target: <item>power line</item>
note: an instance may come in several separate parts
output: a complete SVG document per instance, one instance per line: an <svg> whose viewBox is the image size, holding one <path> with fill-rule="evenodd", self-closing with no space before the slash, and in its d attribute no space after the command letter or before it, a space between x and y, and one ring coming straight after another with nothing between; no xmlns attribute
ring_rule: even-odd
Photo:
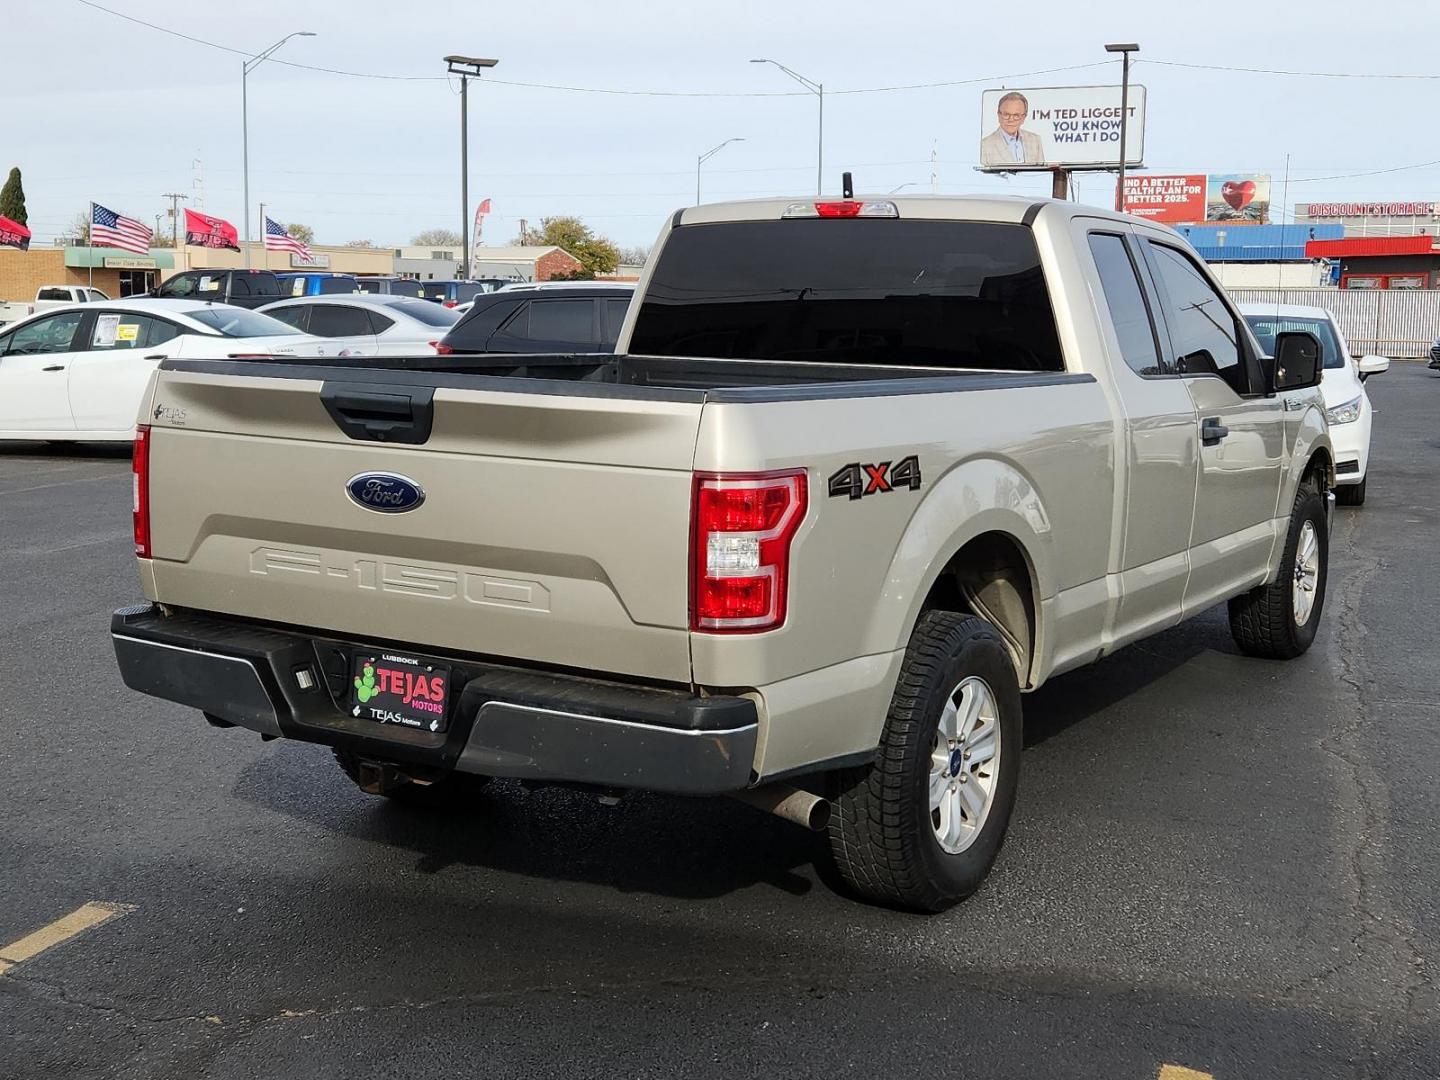
<svg viewBox="0 0 1440 1080"><path fill-rule="evenodd" d="M1330 78L1334 79L1415 80L1431 81L1440 80L1440 74L1414 74L1359 72L1338 72L1273 69L1238 66L1203 64L1149 58L1137 59L1136 63L1143 63L1188 69L1303 77Z"/></svg>
<svg viewBox="0 0 1440 1080"><path fill-rule="evenodd" d="M1291 183L1304 183L1346 179L1379 175L1440 166L1440 160L1361 172L1315 177L1291 179Z"/></svg>

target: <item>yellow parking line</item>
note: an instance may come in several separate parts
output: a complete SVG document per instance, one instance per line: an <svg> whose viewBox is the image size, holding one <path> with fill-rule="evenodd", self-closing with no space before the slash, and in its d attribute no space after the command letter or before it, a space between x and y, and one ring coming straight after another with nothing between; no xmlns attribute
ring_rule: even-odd
<svg viewBox="0 0 1440 1080"><path fill-rule="evenodd" d="M1176 1065L1166 1064L1161 1066L1156 1080L1214 1080L1212 1074Z"/></svg>
<svg viewBox="0 0 1440 1080"><path fill-rule="evenodd" d="M0 976L16 964L23 962L85 931L135 909L133 905L91 900L72 912L0 949Z"/></svg>

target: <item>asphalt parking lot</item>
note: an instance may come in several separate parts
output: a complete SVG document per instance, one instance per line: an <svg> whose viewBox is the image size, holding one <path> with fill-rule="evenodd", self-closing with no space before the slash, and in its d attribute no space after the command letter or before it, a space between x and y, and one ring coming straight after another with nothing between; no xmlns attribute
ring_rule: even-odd
<svg viewBox="0 0 1440 1080"><path fill-rule="evenodd" d="M865 906L836 893L817 839L738 803L637 796L612 809L577 793L498 784L452 815L391 806L357 792L321 748L208 728L197 714L128 692L116 673L107 633L109 612L139 597L130 551L128 454L124 450L0 444L0 758L0 1017L0 1077L131 1077L777 1076L1296 1077L1440 1076L1440 666L1433 613L1440 607L1440 376L1402 362L1369 383L1377 411L1368 505L1338 511L1324 624L1312 652L1289 665L1242 659L1229 638L1223 608L1055 682L1029 699L1019 807L996 871L972 902L930 919Z"/></svg>

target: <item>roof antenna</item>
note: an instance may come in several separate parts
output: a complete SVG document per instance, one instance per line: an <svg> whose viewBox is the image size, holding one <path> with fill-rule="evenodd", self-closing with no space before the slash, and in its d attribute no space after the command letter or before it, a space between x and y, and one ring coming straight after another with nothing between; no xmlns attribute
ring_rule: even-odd
<svg viewBox="0 0 1440 1080"><path fill-rule="evenodd" d="M852 174L848 171L842 172L842 195L844 199L849 200L853 198L853 187Z"/></svg>

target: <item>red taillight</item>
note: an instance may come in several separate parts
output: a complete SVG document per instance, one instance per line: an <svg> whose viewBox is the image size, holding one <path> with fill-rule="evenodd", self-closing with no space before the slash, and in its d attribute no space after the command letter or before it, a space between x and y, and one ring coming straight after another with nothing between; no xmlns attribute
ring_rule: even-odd
<svg viewBox="0 0 1440 1080"><path fill-rule="evenodd" d="M831 218L899 218L898 208L895 203L887 200L867 200L846 199L840 200L790 203L781 214L782 219Z"/></svg>
<svg viewBox="0 0 1440 1080"><path fill-rule="evenodd" d="M863 204L857 201L832 201L814 203L816 213L820 218L841 218L858 217Z"/></svg>
<svg viewBox="0 0 1440 1080"><path fill-rule="evenodd" d="M457 306L458 301L450 300L444 300L443 303L443 307L448 308L453 308Z"/></svg>
<svg viewBox="0 0 1440 1080"><path fill-rule="evenodd" d="M132 505L135 554L140 558L151 559L150 503L149 488L150 440L151 428L147 425L141 425L137 429L133 446L132 467Z"/></svg>
<svg viewBox="0 0 1440 1080"><path fill-rule="evenodd" d="M695 474L692 506L691 599L691 630L711 632L758 632L782 626L786 615L790 546L793 538L804 518L807 505L806 472L793 470L758 474Z"/></svg>
<svg viewBox="0 0 1440 1080"><path fill-rule="evenodd" d="M439 341L433 341L429 343L434 349L437 355L453 355L456 351L451 347Z"/></svg>

